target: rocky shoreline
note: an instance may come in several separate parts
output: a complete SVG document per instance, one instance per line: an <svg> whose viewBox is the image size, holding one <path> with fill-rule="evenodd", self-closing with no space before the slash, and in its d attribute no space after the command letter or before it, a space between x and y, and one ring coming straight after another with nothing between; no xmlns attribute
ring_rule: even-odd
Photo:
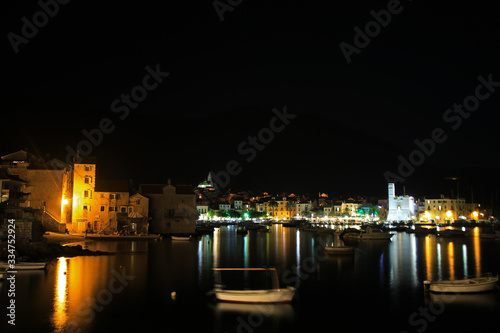
<svg viewBox="0 0 500 333"><path fill-rule="evenodd" d="M16 261L35 262L45 262L60 257L91 256L106 255L114 254L113 253L101 251L92 251L84 248L80 245L72 246L65 246L61 244L84 240L80 237L52 235L44 235L44 241L40 242L24 243L16 243ZM0 261L7 261L9 255L7 242L0 242Z"/></svg>

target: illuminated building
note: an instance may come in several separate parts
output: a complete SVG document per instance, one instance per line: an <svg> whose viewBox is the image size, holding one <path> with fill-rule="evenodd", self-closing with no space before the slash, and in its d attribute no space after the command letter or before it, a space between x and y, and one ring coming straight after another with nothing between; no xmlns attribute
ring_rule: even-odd
<svg viewBox="0 0 500 333"><path fill-rule="evenodd" d="M46 230L64 232L67 223L71 217L71 210L64 203L69 202L67 198L71 196L71 168L68 164L56 159L43 158L23 150L18 151L1 157L1 168L7 170L11 175L16 176L24 182L19 189L19 193L23 194L22 198L18 193L18 206L39 212L40 217L42 224Z"/></svg>
<svg viewBox="0 0 500 333"><path fill-rule="evenodd" d="M405 195L403 196L395 196L395 183L388 183L388 201L389 209L387 219L387 221L393 221L397 222L402 221L414 221L416 213L416 206L413 197Z"/></svg>
<svg viewBox="0 0 500 333"><path fill-rule="evenodd" d="M111 233L122 230L125 226L129 226L132 230L141 233L147 233L147 225L145 229L143 224L147 224L149 199L141 195L136 195L130 196L130 183L126 180L100 180L96 179L96 160L92 157L80 157L80 162L74 163L73 170L72 220L71 227L72 232Z"/></svg>
<svg viewBox="0 0 500 333"><path fill-rule="evenodd" d="M441 198L425 198L423 201L425 212L420 216L420 220L424 222L453 223L457 220L476 220L481 219L479 215L482 211L480 209L480 205L472 203L466 203L465 199L461 198L455 199L451 199L441 195Z"/></svg>

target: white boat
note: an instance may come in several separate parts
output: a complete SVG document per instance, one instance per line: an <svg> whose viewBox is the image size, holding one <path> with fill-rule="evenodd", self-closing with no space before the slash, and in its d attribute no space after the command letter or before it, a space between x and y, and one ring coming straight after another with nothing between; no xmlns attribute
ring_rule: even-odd
<svg viewBox="0 0 500 333"><path fill-rule="evenodd" d="M187 236L171 236L172 241L173 240L180 241L189 241L191 239L191 235Z"/></svg>
<svg viewBox="0 0 500 333"><path fill-rule="evenodd" d="M331 246L329 247L325 247L325 252L328 254L354 254L354 247L346 246Z"/></svg>
<svg viewBox="0 0 500 333"><path fill-rule="evenodd" d="M424 281L424 288L432 292L445 293L472 293L490 291L494 289L499 279L497 274L497 276L491 276L481 277L459 280L431 281L428 280Z"/></svg>
<svg viewBox="0 0 500 333"><path fill-rule="evenodd" d="M285 288L280 288L277 273L275 268L214 268L215 282L214 294L218 301L246 303L290 303L295 294L295 288L289 286ZM241 271L261 271L270 275L272 282L272 288L268 289L226 289L221 280L221 272L228 271L234 272Z"/></svg>
<svg viewBox="0 0 500 333"><path fill-rule="evenodd" d="M45 269L47 263L45 262L20 262L15 264L13 269L11 269L9 264L6 262L0 262L0 269L10 270L14 271L25 270L38 270Z"/></svg>
<svg viewBox="0 0 500 333"><path fill-rule="evenodd" d="M349 232L345 234L344 234L343 238L346 240L390 240L391 238L394 234L390 234L374 228L369 227L365 230L361 230L358 234L358 232Z"/></svg>

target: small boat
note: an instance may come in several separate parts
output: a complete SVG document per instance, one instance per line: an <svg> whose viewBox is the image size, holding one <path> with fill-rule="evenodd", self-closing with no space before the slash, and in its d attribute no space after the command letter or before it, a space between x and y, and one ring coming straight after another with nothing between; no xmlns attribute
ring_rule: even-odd
<svg viewBox="0 0 500 333"><path fill-rule="evenodd" d="M0 262L0 270L4 269L7 270L17 271L22 270L38 270L45 269L47 264L46 262L19 262L15 264L13 269L11 269L9 264L6 262Z"/></svg>
<svg viewBox="0 0 500 333"><path fill-rule="evenodd" d="M368 226L367 230L363 230L359 232L348 232L343 236L344 240L390 240L393 235L375 228L369 227Z"/></svg>
<svg viewBox="0 0 500 333"><path fill-rule="evenodd" d="M189 241L191 239L191 235L187 236L171 236L171 239L177 241Z"/></svg>
<svg viewBox="0 0 500 333"><path fill-rule="evenodd" d="M330 254L354 254L354 247L346 246L331 246L329 247L325 247L325 253Z"/></svg>
<svg viewBox="0 0 500 333"><path fill-rule="evenodd" d="M275 268L213 268L215 279L215 284L214 293L217 300L228 302L251 303L290 303L295 294L295 288L289 286L285 288L280 288L277 273ZM222 284L221 273L224 272L239 272L243 273L243 277L250 272L256 272L260 271L265 274L266 278L270 276L272 283L272 287L264 289L225 289L225 285ZM229 282L234 281L234 279L230 279ZM237 281L241 281L239 278Z"/></svg>
<svg viewBox="0 0 500 333"><path fill-rule="evenodd" d="M428 280L424 281L424 288L432 292L445 293L470 293L490 291L494 289L499 279L497 274L497 276L491 276L471 278L470 279L456 280L432 281Z"/></svg>
<svg viewBox="0 0 500 333"><path fill-rule="evenodd" d="M440 237L451 237L464 236L466 235L465 231L458 229L442 229L438 231L437 232L437 236Z"/></svg>

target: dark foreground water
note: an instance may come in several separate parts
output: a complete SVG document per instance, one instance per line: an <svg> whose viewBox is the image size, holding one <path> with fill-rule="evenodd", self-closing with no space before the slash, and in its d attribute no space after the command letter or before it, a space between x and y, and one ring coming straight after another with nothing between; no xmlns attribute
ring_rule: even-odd
<svg viewBox="0 0 500 333"><path fill-rule="evenodd" d="M480 239L478 229L468 238L439 238L434 235L424 236L396 232L391 241L366 241L358 243L354 257L323 255L323 244L339 243L334 235L319 235L274 225L270 233L251 232L246 236L236 234L234 227L217 228L213 235L201 236L187 242L166 240L154 241L86 242L89 249L116 252L111 256L60 258L48 267L47 271L18 273L16 279L16 327L7 324L8 286L6 281L1 282L1 332L186 332L310 332L314 331L363 332L369 331L386 332L497 332L500 326L500 293L498 289L490 293L470 295L429 295L424 293L422 282L427 279L460 279L488 272L500 273L500 241ZM298 287L294 302L284 305L253 305L216 303L208 293L213 286L212 267L259 267L264 266L277 267L282 286L289 285Z"/></svg>

